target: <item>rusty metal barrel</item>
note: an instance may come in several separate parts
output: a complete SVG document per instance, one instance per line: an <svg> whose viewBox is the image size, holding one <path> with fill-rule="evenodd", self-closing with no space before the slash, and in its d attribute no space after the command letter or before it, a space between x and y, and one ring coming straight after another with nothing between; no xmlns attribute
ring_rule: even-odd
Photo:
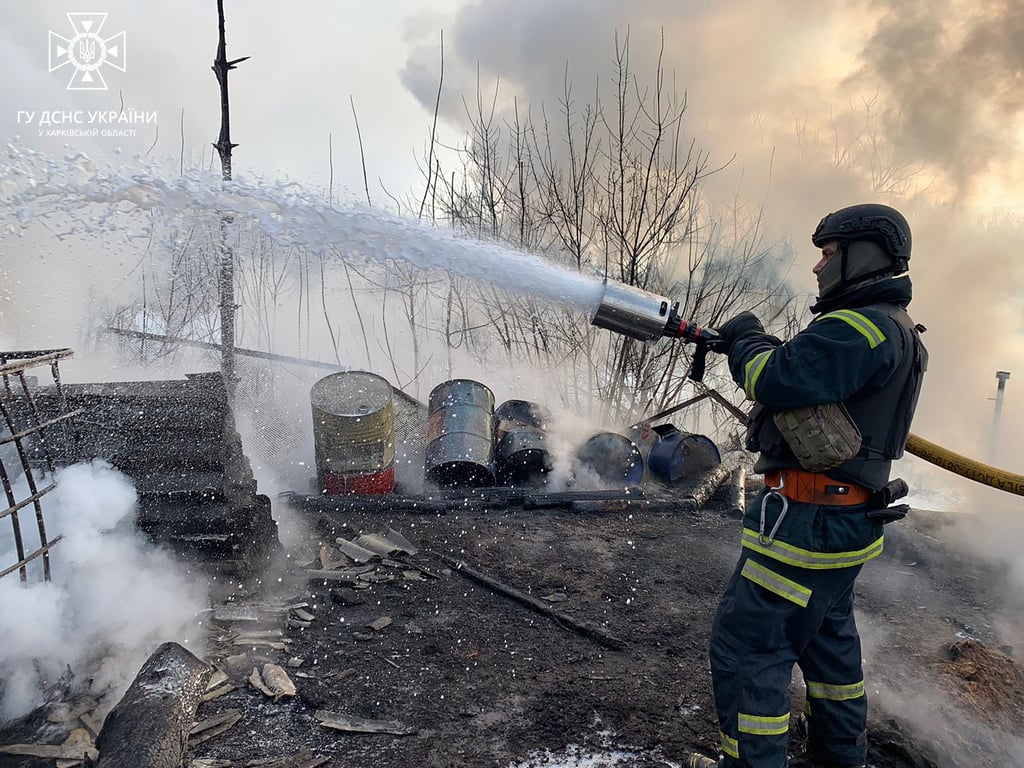
<svg viewBox="0 0 1024 768"><path fill-rule="evenodd" d="M547 441L547 426L550 421L550 413L538 404L523 400L507 400L495 409L495 471L497 483L504 486L538 487L545 483L552 466Z"/></svg>
<svg viewBox="0 0 1024 768"><path fill-rule="evenodd" d="M640 450L630 438L620 434L609 432L598 432L590 437L575 453L574 472L578 482L584 484L595 481L605 488L622 488L641 486L644 476L644 463Z"/></svg>
<svg viewBox="0 0 1024 768"><path fill-rule="evenodd" d="M388 381L375 374L362 371L334 373L317 381L311 389L311 397L315 458L320 491L329 494L354 493L391 493L394 489L394 465L395 453L393 403L393 391Z"/></svg>
<svg viewBox="0 0 1024 768"><path fill-rule="evenodd" d="M430 394L428 402L427 444L425 452L424 470L427 481L443 487L484 487L495 485L494 462L494 396L490 389L482 383L468 379L454 379L437 385Z"/></svg>

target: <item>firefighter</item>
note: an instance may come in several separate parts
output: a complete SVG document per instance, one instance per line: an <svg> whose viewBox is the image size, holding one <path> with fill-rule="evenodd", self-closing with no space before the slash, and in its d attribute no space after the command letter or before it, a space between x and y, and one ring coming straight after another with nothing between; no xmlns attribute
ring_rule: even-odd
<svg viewBox="0 0 1024 768"><path fill-rule="evenodd" d="M912 235L904 215L883 204L859 204L825 215L810 239L822 255L814 267L819 293L810 325L786 343L766 333L756 316L745 311L719 328L732 377L754 403L747 432L747 449L759 453L754 471L764 474L765 487L744 513L741 554L713 620L710 647L713 687L721 734L719 767L783 768L786 764L791 705L788 692L794 663L800 666L806 686L806 704L799 725L806 728L808 756L821 768L865 766L867 704L859 638L854 616L854 583L864 563L883 552L883 524L906 514L906 507L888 506L907 490L902 480L890 481L891 462L902 455L927 364L927 353L919 338L924 327L915 325L906 311L912 295L908 266Z"/></svg>

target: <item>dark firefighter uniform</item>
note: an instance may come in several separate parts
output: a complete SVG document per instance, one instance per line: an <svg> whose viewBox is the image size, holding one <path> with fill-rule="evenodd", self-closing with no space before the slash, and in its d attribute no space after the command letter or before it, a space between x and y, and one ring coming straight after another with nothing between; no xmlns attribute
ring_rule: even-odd
<svg viewBox="0 0 1024 768"><path fill-rule="evenodd" d="M754 470L765 474L766 488L744 514L741 555L713 621L710 654L715 698L721 731L722 766L785 767L791 704L787 693L794 663L800 665L806 684L809 751L820 766L862 766L866 758L866 700L859 638L853 614L853 584L863 564L883 552L883 522L866 514L889 503L879 501L894 459L903 454L927 359L918 331L905 310L911 298L910 278L904 275L869 285L829 311L822 311L806 328L787 343L760 332L735 340L728 356L732 377L755 404L748 430L748 449L761 452ZM827 403L843 403L863 436L860 454L824 474L804 472L771 417L777 410Z"/></svg>

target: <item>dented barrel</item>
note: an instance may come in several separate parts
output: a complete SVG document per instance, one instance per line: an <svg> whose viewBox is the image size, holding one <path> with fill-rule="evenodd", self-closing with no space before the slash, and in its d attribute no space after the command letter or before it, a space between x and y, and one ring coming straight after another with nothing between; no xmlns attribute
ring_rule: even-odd
<svg viewBox="0 0 1024 768"><path fill-rule="evenodd" d="M644 463L640 451L636 444L626 436L610 432L598 432L590 437L576 452L575 461L575 472L578 482L585 485L596 480L602 486L618 488L639 486L643 483Z"/></svg>
<svg viewBox="0 0 1024 768"><path fill-rule="evenodd" d="M660 438L651 446L648 458L648 467L652 476L663 484L673 487L683 486L695 481L705 473L721 463L720 453L715 443L706 436L682 432L673 425L662 425L654 428Z"/></svg>
<svg viewBox="0 0 1024 768"><path fill-rule="evenodd" d="M378 375L361 371L334 373L316 382L310 390L316 467L320 491L329 494L352 493L391 493L394 488L394 461L395 457L393 395L391 384Z"/></svg>
<svg viewBox="0 0 1024 768"><path fill-rule="evenodd" d="M490 389L482 383L468 379L454 379L438 385L431 391L428 402L428 416L424 470L426 479L436 485L446 487L484 487L495 485L494 462L494 396Z"/></svg>
<svg viewBox="0 0 1024 768"><path fill-rule="evenodd" d="M544 484L551 469L551 461L547 441L547 426L550 421L550 413L538 404L523 400L507 400L495 409L495 471L497 483L504 486L538 487Z"/></svg>

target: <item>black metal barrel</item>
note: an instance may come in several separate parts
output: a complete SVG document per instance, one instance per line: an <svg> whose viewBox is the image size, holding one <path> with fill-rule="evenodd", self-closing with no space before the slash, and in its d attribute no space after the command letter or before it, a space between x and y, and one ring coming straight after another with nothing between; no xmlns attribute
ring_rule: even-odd
<svg viewBox="0 0 1024 768"><path fill-rule="evenodd" d="M496 478L499 485L508 486L538 487L545 484L552 465L547 443L547 426L550 421L550 413L538 404L523 400L507 400L495 409L496 434L495 465Z"/></svg>
<svg viewBox="0 0 1024 768"><path fill-rule="evenodd" d="M643 458L636 444L625 435L609 432L600 432L591 436L576 452L574 472L578 481L585 485L588 480L596 479L601 486L608 488L620 488L640 486L643 482L644 470Z"/></svg>
<svg viewBox="0 0 1024 768"><path fill-rule="evenodd" d="M436 386L430 394L428 404L427 442L424 466L426 480L436 485L446 487L487 487L495 484L494 461L494 396L490 389L479 382L467 379L454 379Z"/></svg>

